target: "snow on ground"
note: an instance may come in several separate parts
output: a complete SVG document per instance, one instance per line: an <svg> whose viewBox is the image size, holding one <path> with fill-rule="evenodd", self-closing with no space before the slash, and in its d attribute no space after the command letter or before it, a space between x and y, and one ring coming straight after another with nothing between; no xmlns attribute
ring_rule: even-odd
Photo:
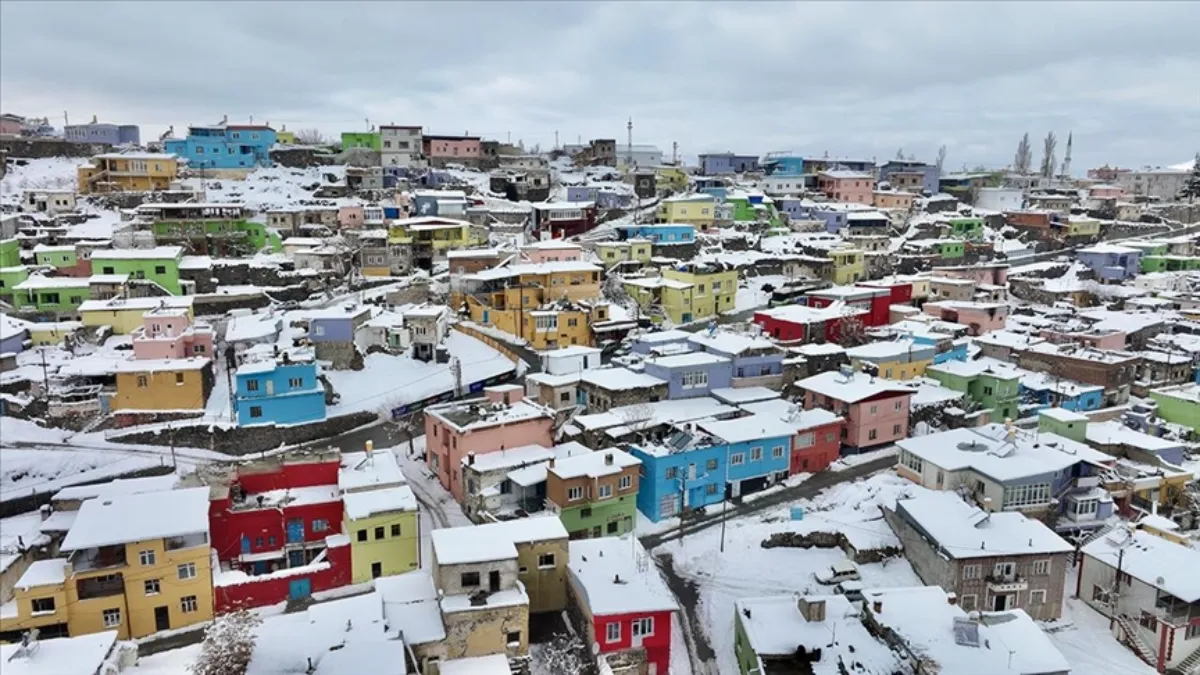
<svg viewBox="0 0 1200 675"><path fill-rule="evenodd" d="M15 204L19 202L23 189L75 189L77 180L77 167L86 162L81 158L54 157L29 160L26 164L22 165L12 161L4 178L0 180L0 203Z"/></svg>
<svg viewBox="0 0 1200 675"><path fill-rule="evenodd" d="M130 671L136 675L191 675L190 667L200 655L201 645L196 644L139 658L134 669Z"/></svg>
<svg viewBox="0 0 1200 675"><path fill-rule="evenodd" d="M657 551L672 554L677 574L697 584L700 597L699 618L717 656L718 672L738 672L733 646L733 602L740 598L799 592L829 592L828 588L816 583L813 574L844 558L841 549L761 548L761 542L773 533L793 530L798 524L790 520L789 505L767 510L757 515L730 520L726 527L724 554L720 552L721 528L714 527L662 546ZM807 513L819 513L824 520L842 530L856 530L876 537L878 528L871 522L881 518L878 505L890 503L917 487L893 474L876 475L867 480L839 485L819 495L813 501L800 501ZM888 587L922 585L906 559L894 559L882 564L860 565L860 572L867 587Z"/></svg>
<svg viewBox="0 0 1200 675"><path fill-rule="evenodd" d="M55 492L63 487L86 482L102 480L125 473L164 465L170 459L151 455L124 455L116 452L87 450L64 447L52 449L22 449L6 447L0 449L4 457L0 465L0 501L38 493Z"/></svg>
<svg viewBox="0 0 1200 675"><path fill-rule="evenodd" d="M788 280L787 276L773 275L767 276L744 277L739 280L739 286L735 299L735 308L727 313L743 312L768 306L772 292L762 291L763 286L768 284L777 289L783 286Z"/></svg>
<svg viewBox="0 0 1200 675"><path fill-rule="evenodd" d="M339 403L329 407L327 412L329 417L365 410L390 409L452 391L456 384L449 364L428 363L414 359L378 353L365 356L365 368L360 371L324 369L324 373L341 397ZM461 364L463 390L472 383L512 371L515 366L507 357L479 340L456 331L451 331L445 343L453 357L457 357Z"/></svg>
<svg viewBox="0 0 1200 675"><path fill-rule="evenodd" d="M1104 673L1108 675L1152 675L1156 670L1144 663L1129 649L1117 641L1109 631L1109 619L1090 607L1081 600L1073 597L1077 568L1070 568L1066 577L1063 614L1061 620L1042 624L1052 642L1073 667L1072 673Z"/></svg>
<svg viewBox="0 0 1200 675"><path fill-rule="evenodd" d="M314 200L313 193L317 187L344 184L345 166L323 166L303 169L280 167L260 168L250 172L244 180L215 179L210 177L193 177L182 180L183 184L192 189L205 191L207 202L244 202L247 207L258 211L294 207L306 200L329 206L366 204L365 201L355 198L323 199ZM334 181L326 181L326 175L334 176Z"/></svg>

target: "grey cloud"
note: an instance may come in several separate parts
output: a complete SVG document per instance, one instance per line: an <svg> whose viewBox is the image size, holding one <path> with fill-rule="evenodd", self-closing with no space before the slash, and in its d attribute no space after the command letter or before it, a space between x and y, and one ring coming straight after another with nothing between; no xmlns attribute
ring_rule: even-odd
<svg viewBox="0 0 1200 675"><path fill-rule="evenodd" d="M761 152L779 149L857 157L891 157L898 146L930 159L940 143L949 144L949 165L1006 164L1021 132L1075 131L1075 166L1183 162L1200 146L1200 43L1194 35L1200 8L1197 3L696 3L136 3L5 3L0 4L0 99L7 111L52 116L64 107L76 115L142 123L150 131L215 120L222 114L339 132L373 122L419 123L439 133L469 131L549 146L557 129L563 141L601 136L624 139L627 116L635 119L635 139L668 149L675 140L688 157L710 149Z"/></svg>

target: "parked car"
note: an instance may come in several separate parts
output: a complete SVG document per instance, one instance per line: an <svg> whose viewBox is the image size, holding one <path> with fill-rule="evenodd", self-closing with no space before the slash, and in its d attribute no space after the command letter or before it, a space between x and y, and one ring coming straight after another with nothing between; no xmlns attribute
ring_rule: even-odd
<svg viewBox="0 0 1200 675"><path fill-rule="evenodd" d="M850 603L861 602L864 600L863 589L863 582L855 580L851 580L838 583L835 587L835 593L843 595Z"/></svg>
<svg viewBox="0 0 1200 675"><path fill-rule="evenodd" d="M833 585L848 581L857 581L861 579L856 564L849 560L844 559L830 565L828 569L814 573L817 582L826 585Z"/></svg>

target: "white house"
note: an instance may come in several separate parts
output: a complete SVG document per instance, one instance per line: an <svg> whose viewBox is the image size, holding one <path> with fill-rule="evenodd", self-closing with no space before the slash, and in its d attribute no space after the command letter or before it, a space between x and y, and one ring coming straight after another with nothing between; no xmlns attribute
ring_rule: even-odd
<svg viewBox="0 0 1200 675"><path fill-rule="evenodd" d="M587 370L600 367L601 363L601 349L577 345L573 345L554 350L543 352L542 357L543 372L552 375L564 375L577 373Z"/></svg>

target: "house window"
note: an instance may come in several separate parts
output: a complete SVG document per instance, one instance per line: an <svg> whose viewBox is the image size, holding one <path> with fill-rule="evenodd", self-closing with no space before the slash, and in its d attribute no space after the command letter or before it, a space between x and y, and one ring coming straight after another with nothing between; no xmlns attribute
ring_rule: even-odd
<svg viewBox="0 0 1200 675"><path fill-rule="evenodd" d="M582 499L582 487L577 486L568 488L567 496L568 501L578 501Z"/></svg>
<svg viewBox="0 0 1200 675"><path fill-rule="evenodd" d="M692 371L683 373L682 378L682 387L686 389L702 387L706 387L708 383L708 373L705 371Z"/></svg>
<svg viewBox="0 0 1200 675"><path fill-rule="evenodd" d="M1191 624L1186 627L1185 633L1185 640L1191 640L1195 639L1200 636L1200 624Z"/></svg>
<svg viewBox="0 0 1200 675"><path fill-rule="evenodd" d="M718 493L719 486L715 483L711 483L706 486L706 495L714 495Z"/></svg>
<svg viewBox="0 0 1200 675"><path fill-rule="evenodd" d="M994 564L993 576L997 578L1011 578L1015 576L1016 568L1016 564L1012 562L1003 562Z"/></svg>
<svg viewBox="0 0 1200 675"><path fill-rule="evenodd" d="M666 480L671 480L677 478L678 472L677 467L667 467L664 474Z"/></svg>
<svg viewBox="0 0 1200 675"><path fill-rule="evenodd" d="M632 488L632 477L628 475L624 475L619 479L618 490L626 490Z"/></svg>
<svg viewBox="0 0 1200 675"><path fill-rule="evenodd" d="M110 628L119 626L121 622L121 616L120 609L116 608L102 610L103 627Z"/></svg>
<svg viewBox="0 0 1200 675"><path fill-rule="evenodd" d="M762 447L752 447L750 450L750 461L762 461Z"/></svg>
<svg viewBox="0 0 1200 675"><path fill-rule="evenodd" d="M260 418L263 414L261 406L250 406L249 413L251 418Z"/></svg>
<svg viewBox="0 0 1200 675"><path fill-rule="evenodd" d="M519 645L521 641L521 633L518 631L514 632L510 632L506 633L506 645Z"/></svg>
<svg viewBox="0 0 1200 675"><path fill-rule="evenodd" d="M542 553L539 554L537 563L538 569L545 569L554 568L556 565L555 553Z"/></svg>
<svg viewBox="0 0 1200 675"><path fill-rule="evenodd" d="M873 405L869 407L869 414L874 417L877 413L877 406ZM890 375L890 370L889 373Z"/></svg>
<svg viewBox="0 0 1200 675"><path fill-rule="evenodd" d="M314 335L321 336L325 335L325 326L321 325L317 325L314 329Z"/></svg>
<svg viewBox="0 0 1200 675"><path fill-rule="evenodd" d="M148 596L156 595L160 593L160 579L148 579L144 581L144 593Z"/></svg>
<svg viewBox="0 0 1200 675"><path fill-rule="evenodd" d="M785 450L783 446L775 446L772 450L772 457L775 459L779 459L783 458L785 454Z"/></svg>
<svg viewBox="0 0 1200 675"><path fill-rule="evenodd" d="M55 602L54 598L36 598L31 601L31 610L33 614L52 613L55 611Z"/></svg>
<svg viewBox="0 0 1200 675"><path fill-rule="evenodd" d="M156 560L155 550L144 550L139 552L139 563L143 566L151 566L155 564Z"/></svg>
<svg viewBox="0 0 1200 675"><path fill-rule="evenodd" d="M197 611L197 596L193 595L188 596L181 597L181 611L185 614L192 613Z"/></svg>
<svg viewBox="0 0 1200 675"><path fill-rule="evenodd" d="M598 488L598 495L599 499L606 499L612 497L612 488L611 484L601 484Z"/></svg>
<svg viewBox="0 0 1200 675"><path fill-rule="evenodd" d="M903 400L897 400L894 404L894 410L897 411L903 410L904 402Z"/></svg>
<svg viewBox="0 0 1200 675"><path fill-rule="evenodd" d="M901 434L901 425L899 424L893 424L892 434L898 436Z"/></svg>
<svg viewBox="0 0 1200 675"><path fill-rule="evenodd" d="M706 470L713 471L717 470L718 466L718 460L714 459L709 459L706 463Z"/></svg>
<svg viewBox="0 0 1200 675"><path fill-rule="evenodd" d="M480 584L480 572L466 572L461 573L460 580L461 586L465 588L472 587L478 587Z"/></svg>
<svg viewBox="0 0 1200 675"><path fill-rule="evenodd" d="M619 622L608 622L606 625L606 642L610 643L619 641L621 638L621 626Z"/></svg>
<svg viewBox="0 0 1200 675"><path fill-rule="evenodd" d="M137 388L147 388L148 384L148 377L145 375L137 375Z"/></svg>
<svg viewBox="0 0 1200 675"><path fill-rule="evenodd" d="M1034 590L1030 592L1030 597L1029 604L1034 605L1038 605L1045 604L1046 600L1046 590Z"/></svg>
<svg viewBox="0 0 1200 675"><path fill-rule="evenodd" d="M1043 560L1037 560L1033 562L1031 572L1032 575L1048 575L1050 571L1051 562L1048 558Z"/></svg>
<svg viewBox="0 0 1200 675"><path fill-rule="evenodd" d="M195 563L185 563L177 566L177 575L180 580L186 580L196 578L196 570Z"/></svg>
<svg viewBox="0 0 1200 675"><path fill-rule="evenodd" d="M633 637L646 636L652 636L654 633L654 621L652 616L639 619L635 619L632 623L631 628L631 634Z"/></svg>
<svg viewBox="0 0 1200 675"><path fill-rule="evenodd" d="M356 538L358 542L364 542L368 541L368 533L366 529L359 529L356 534Z"/></svg>
<svg viewBox="0 0 1200 675"><path fill-rule="evenodd" d="M301 388L303 385L303 378L289 378L288 383L290 388L296 389L297 388Z"/></svg>
<svg viewBox="0 0 1200 675"><path fill-rule="evenodd" d="M745 461L745 457L744 453L733 453L730 458L730 466L738 466L743 465Z"/></svg>
<svg viewBox="0 0 1200 675"><path fill-rule="evenodd" d="M379 526L374 528L374 540L380 540L385 538L385 527Z"/></svg>
<svg viewBox="0 0 1200 675"><path fill-rule="evenodd" d="M325 531L329 529L329 524L327 520L323 519L315 519L312 523L311 529L315 532L320 532Z"/></svg>
<svg viewBox="0 0 1200 675"><path fill-rule="evenodd" d="M1007 510L1030 506L1042 505L1048 503L1051 497L1051 485L1047 483L1010 486L1004 489L1003 508Z"/></svg>
<svg viewBox="0 0 1200 675"><path fill-rule="evenodd" d="M970 564L962 566L961 578L964 580L975 580L980 578L981 572L981 566L978 564Z"/></svg>
<svg viewBox="0 0 1200 675"><path fill-rule="evenodd" d="M155 269L155 274L160 274L158 275L166 274L166 267L164 266L156 266Z"/></svg>
<svg viewBox="0 0 1200 675"><path fill-rule="evenodd" d="M175 381L178 386L184 384L184 374L181 372L176 372L175 375Z"/></svg>
<svg viewBox="0 0 1200 675"><path fill-rule="evenodd" d="M246 382L247 391L259 391L259 381L256 379L248 379Z"/></svg>
<svg viewBox="0 0 1200 675"><path fill-rule="evenodd" d="M868 440L875 440L877 437L877 429L870 429L868 432Z"/></svg>
<svg viewBox="0 0 1200 675"><path fill-rule="evenodd" d="M910 452L905 450L901 452L900 461L903 466L918 474L923 473L923 460Z"/></svg>

